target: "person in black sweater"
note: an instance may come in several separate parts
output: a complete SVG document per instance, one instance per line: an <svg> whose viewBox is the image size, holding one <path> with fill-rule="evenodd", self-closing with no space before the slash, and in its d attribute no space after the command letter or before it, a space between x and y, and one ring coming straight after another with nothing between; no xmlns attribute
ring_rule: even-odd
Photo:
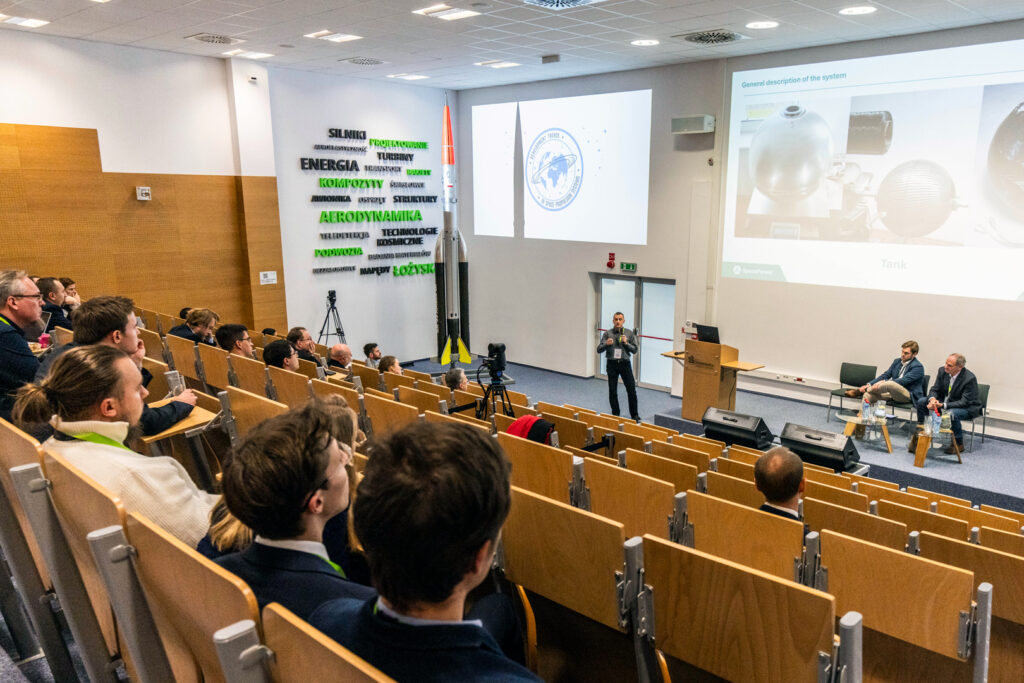
<svg viewBox="0 0 1024 683"><path fill-rule="evenodd" d="M39 320L42 308L42 298L36 285L24 271L0 271L0 418L9 419L14 402L14 395L21 386L32 381L39 364L26 339L26 328Z"/></svg>
<svg viewBox="0 0 1024 683"><path fill-rule="evenodd" d="M36 283L43 298L42 312L51 314L45 330L48 334L56 327L61 327L68 330L73 330L72 323L65 314L63 306L66 300L64 287L58 279L50 277L42 277Z"/></svg>
<svg viewBox="0 0 1024 683"><path fill-rule="evenodd" d="M193 308L189 312L185 322L170 329L168 334L188 339L196 343L202 343L217 346L213 333L214 328L219 320L219 316L209 309L201 308Z"/></svg>

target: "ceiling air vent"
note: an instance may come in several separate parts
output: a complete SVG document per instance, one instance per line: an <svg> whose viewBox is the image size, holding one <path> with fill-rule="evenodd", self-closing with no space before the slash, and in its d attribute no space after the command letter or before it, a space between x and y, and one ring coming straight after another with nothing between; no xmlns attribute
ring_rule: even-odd
<svg viewBox="0 0 1024 683"><path fill-rule="evenodd" d="M373 66L382 65L386 63L385 61L375 58L369 57L354 57L340 60L338 60L360 66Z"/></svg>
<svg viewBox="0 0 1024 683"><path fill-rule="evenodd" d="M741 34L723 29L714 29L678 35L672 37L678 39L682 39L688 42L704 45L718 45L735 42L748 38Z"/></svg>
<svg viewBox="0 0 1024 683"><path fill-rule="evenodd" d="M186 39L193 40L210 44L221 45L236 45L245 42L244 40L224 35L205 33L199 33L193 35L187 36Z"/></svg>
<svg viewBox="0 0 1024 683"><path fill-rule="evenodd" d="M523 0L525 4L541 7L546 9L559 10L580 7L598 3L604 0Z"/></svg>

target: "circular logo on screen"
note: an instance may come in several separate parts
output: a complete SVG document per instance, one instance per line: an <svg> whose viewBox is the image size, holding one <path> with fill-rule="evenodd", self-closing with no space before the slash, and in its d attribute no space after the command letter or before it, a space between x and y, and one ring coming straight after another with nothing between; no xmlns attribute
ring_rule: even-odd
<svg viewBox="0 0 1024 683"><path fill-rule="evenodd" d="M563 129L551 128L540 133L531 144L527 154L525 166L525 180L531 196L538 205L546 210L557 211L565 208L577 197L581 186L583 169L580 147L572 136Z"/></svg>

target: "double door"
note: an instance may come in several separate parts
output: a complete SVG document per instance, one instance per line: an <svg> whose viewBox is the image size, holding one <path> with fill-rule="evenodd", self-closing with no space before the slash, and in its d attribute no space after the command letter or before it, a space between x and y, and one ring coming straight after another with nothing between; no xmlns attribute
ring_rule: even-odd
<svg viewBox="0 0 1024 683"><path fill-rule="evenodd" d="M598 277L597 316L598 323L594 343L595 350L603 332L612 327L612 318L617 311L624 314L626 328L636 332L638 343L638 351L633 358L633 371L639 385L648 388L670 390L672 377L672 360L660 354L672 350L673 340L675 301L675 282L670 280L609 275L602 275ZM602 353L598 373L599 377L606 378L606 360Z"/></svg>

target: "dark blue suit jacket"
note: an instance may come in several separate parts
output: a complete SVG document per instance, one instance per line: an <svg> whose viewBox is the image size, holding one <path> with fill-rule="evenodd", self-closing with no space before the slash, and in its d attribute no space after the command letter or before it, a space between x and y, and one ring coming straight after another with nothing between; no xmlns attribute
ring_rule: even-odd
<svg viewBox="0 0 1024 683"><path fill-rule="evenodd" d="M461 623L416 626L402 623L379 612L374 599L363 602L352 600L334 600L318 608L309 620L311 624L385 673L400 682L407 681L422 683L462 681L491 682L541 681L527 669L507 658L487 631L477 625Z"/></svg>
<svg viewBox="0 0 1024 683"><path fill-rule="evenodd" d="M765 512L795 521L803 521L802 518L795 515L791 515L766 503L765 503L760 506L759 510ZM810 531L810 527L804 522L804 535L806 536Z"/></svg>
<svg viewBox="0 0 1024 683"><path fill-rule="evenodd" d="M981 404L978 391L978 383L975 375L966 368L962 368L947 395L950 377L942 366L937 372L936 379L929 394L930 397L934 397L941 403L945 403L949 409L958 408L967 410L970 419L976 417L981 413Z"/></svg>
<svg viewBox="0 0 1024 683"><path fill-rule="evenodd" d="M924 389L921 385L924 375L924 367L915 356L909 362L903 377L898 377L902 363L901 358L896 358L888 369L878 377L872 380L871 384L882 381L891 380L907 389L910 393L910 401L915 403L924 396Z"/></svg>
<svg viewBox="0 0 1024 683"><path fill-rule="evenodd" d="M167 333L176 336L190 340L196 343L202 343L217 347L216 342L203 338L194 332L188 325L183 323L170 329Z"/></svg>
<svg viewBox="0 0 1024 683"><path fill-rule="evenodd" d="M313 611L326 601L341 598L366 600L377 596L373 589L352 582L344 578L322 558L305 552L268 546L255 542L241 552L228 554L214 560L218 564L245 581L254 592L261 610L267 603L278 602L303 619L308 620Z"/></svg>

